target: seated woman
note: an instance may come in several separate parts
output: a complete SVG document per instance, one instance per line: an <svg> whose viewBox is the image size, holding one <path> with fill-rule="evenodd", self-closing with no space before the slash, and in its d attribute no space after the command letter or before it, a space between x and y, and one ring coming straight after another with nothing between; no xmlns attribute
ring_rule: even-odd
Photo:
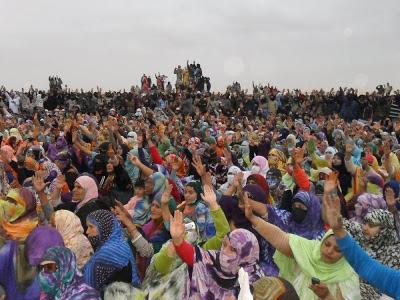
<svg viewBox="0 0 400 300"><path fill-rule="evenodd" d="M137 273L136 262L131 250L127 242L124 238L119 222L109 210L98 210L91 213L87 216L87 236L95 251L94 255L91 257L84 267L84 274L85 282L99 291L102 291L105 286L110 283L116 281L128 282L138 286L140 283L139 277Z"/></svg>
<svg viewBox="0 0 400 300"><path fill-rule="evenodd" d="M400 285L398 284L400 281L400 271L389 267L382 264L370 257L367 252L363 250L351 236L346 231L343 227L343 221L340 212L340 201L338 198L328 197L324 197L324 215L327 222L332 229L336 238L337 244L344 257L361 278L380 291L385 294L396 299L400 299Z"/></svg>
<svg viewBox="0 0 400 300"><path fill-rule="evenodd" d="M75 254L70 249L63 247L50 247L44 254L39 265L41 270L38 276L39 285L42 292L49 299L53 299L57 300L68 299L93 300L101 300L99 293L93 288L84 283L83 277L76 264Z"/></svg>
<svg viewBox="0 0 400 300"><path fill-rule="evenodd" d="M55 212L51 221L52 225L58 230L63 238L65 246L71 250L75 254L78 268L82 269L93 253L93 249L90 243L87 238L84 234L83 228L79 219L76 215L69 211L65 210L59 210Z"/></svg>
<svg viewBox="0 0 400 300"><path fill-rule="evenodd" d="M53 228L45 226L39 226L30 232L24 243L13 240L4 241L0 237L0 285L4 287L8 299L19 300L39 299L40 290L36 276L37 274L37 266L40 262L41 257L48 248L55 246L64 246L63 240L60 234Z"/></svg>
<svg viewBox="0 0 400 300"><path fill-rule="evenodd" d="M367 250L372 257L382 263L388 266L396 269L400 268L400 245L395 227L393 215L388 210L376 209L364 215L363 224L352 221L344 220L344 227L351 235L363 248ZM365 282L361 282L361 295L363 299L380 299L381 296L379 292L375 290Z"/></svg>
<svg viewBox="0 0 400 300"><path fill-rule="evenodd" d="M184 190L184 197L185 205L183 211L185 218L189 219L194 222L197 226L198 232L198 241L197 241L200 245L215 235L215 227L212 219L210 213L208 206L203 201L201 195L203 192L201 184L199 181L193 181L186 184Z"/></svg>
<svg viewBox="0 0 400 300"><path fill-rule="evenodd" d="M184 299L235 299L238 295L239 290L238 277L239 269L242 268L248 273L249 279L249 283L252 284L264 275L258 265L259 253L259 246L256 237L249 231L242 229L237 229L228 234L224 239L221 249L217 251L213 250L206 251L197 246L193 246L184 240L185 232L185 227L183 223L183 216L181 212L175 211L174 217L171 221L171 233L173 244L177 253L181 258L192 270L185 294Z"/></svg>
<svg viewBox="0 0 400 300"><path fill-rule="evenodd" d="M141 290L135 289L126 284L119 283L115 283L108 287L105 293L105 298L114 298L123 296L128 299L140 299L140 297L150 299L154 299L161 295L168 299L183 299L186 287L187 278L189 276L187 267L177 255L172 242L168 241L157 254L154 255L147 269L145 278L141 286ZM222 245L222 241L229 232L229 225L223 212L217 203L216 196L212 189L205 188L203 200L208 205L216 230L216 234L202 245L202 249L207 250L219 250ZM185 238L191 243L196 244L197 239L191 228L186 228L186 233ZM140 240L145 240L140 238L136 241L132 240L132 242L138 252L142 254L142 248ZM128 231L131 226L127 225ZM131 224L131 219L127 219Z"/></svg>
<svg viewBox="0 0 400 300"><path fill-rule="evenodd" d="M245 214L254 227L277 251L274 256L274 260L280 271L278 275L292 283L298 294L301 299L340 299L341 295L345 299L361 299L359 284L359 279L350 266L345 260L338 249L332 231L328 231L321 241L310 240L291 234L286 233L276 226L269 223L254 214L248 197L245 197ZM310 286L312 277L320 279L320 284L314 284ZM317 295L313 295L313 290Z"/></svg>
<svg viewBox="0 0 400 300"><path fill-rule="evenodd" d="M9 239L23 241L38 224L38 217L36 211L36 201L35 196L29 189L23 188L18 189L10 189L5 198L0 200L0 222L2 225L2 231L4 232L4 236Z"/></svg>

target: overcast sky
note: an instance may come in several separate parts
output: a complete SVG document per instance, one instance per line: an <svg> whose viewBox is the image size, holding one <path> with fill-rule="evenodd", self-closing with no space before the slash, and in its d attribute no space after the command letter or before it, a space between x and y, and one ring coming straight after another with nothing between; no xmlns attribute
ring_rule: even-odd
<svg viewBox="0 0 400 300"><path fill-rule="evenodd" d="M172 70L177 64L185 65L187 59L201 63L204 74L211 78L213 90L223 90L229 84L236 80L249 89L252 81L265 83L269 82L282 88L301 88L306 89L351 86L364 90L373 90L378 83L391 82L396 88L400 88L400 5L397 0L286 0L282 1L258 0L204 0L200 1L184 0L139 1L131 0L70 0L66 1L46 0L0 0L0 84L12 88L35 86L48 88L48 74L59 74L68 86L88 89L99 85L106 89L127 89L133 84L138 84L143 73L153 75L157 72L167 75L169 80L176 82Z"/></svg>

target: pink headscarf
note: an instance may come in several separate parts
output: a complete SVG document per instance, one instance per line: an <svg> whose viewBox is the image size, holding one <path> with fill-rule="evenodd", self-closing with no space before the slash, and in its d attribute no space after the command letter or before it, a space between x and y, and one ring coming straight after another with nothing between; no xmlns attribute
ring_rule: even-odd
<svg viewBox="0 0 400 300"><path fill-rule="evenodd" d="M252 163L254 162L260 167L260 171L257 173L265 177L266 177L266 174L269 169L269 166L268 161L265 157L261 156L255 156L252 161Z"/></svg>
<svg viewBox="0 0 400 300"><path fill-rule="evenodd" d="M91 200L98 197L98 188L96 183L94 179L89 176L81 176L77 178L75 182L79 183L82 187L84 189L85 193L83 200L78 203L77 208L78 209L85 205L87 203Z"/></svg>

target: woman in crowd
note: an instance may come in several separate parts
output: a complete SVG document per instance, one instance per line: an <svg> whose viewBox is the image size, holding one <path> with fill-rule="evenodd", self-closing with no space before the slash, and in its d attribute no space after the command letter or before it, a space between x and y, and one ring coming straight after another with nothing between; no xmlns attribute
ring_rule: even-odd
<svg viewBox="0 0 400 300"><path fill-rule="evenodd" d="M95 251L93 255L85 265L83 270L86 283L97 290L102 292L106 285L115 281L129 282L139 287L140 281L137 270L136 262L131 249L124 237L119 222L111 212L107 210L96 210L88 215L86 220L87 226L87 236Z"/></svg>
<svg viewBox="0 0 400 300"><path fill-rule="evenodd" d="M204 299L208 298L221 299L238 296L238 285L237 276L241 267L249 274L249 282L253 283L264 275L259 267L257 263L259 258L259 246L256 237L249 231L242 229L235 230L228 234L224 239L222 247L219 251L205 251L201 248L197 246L193 246L184 240L185 230L182 213L176 210L174 217L171 221L171 233L173 244L177 253L180 257L188 266L192 267L192 272L187 291L186 289L185 299L196 298Z"/></svg>
<svg viewBox="0 0 400 300"><path fill-rule="evenodd" d="M97 300L101 299L98 291L84 283L83 277L77 266L74 253L70 249L63 247L52 247L47 249L42 258L39 266L41 270L38 276L38 280L40 288L46 299L53 300L75 299L86 300Z"/></svg>
<svg viewBox="0 0 400 300"><path fill-rule="evenodd" d="M327 232L321 241L315 240L309 240L293 234L288 234L276 226L267 222L253 214L253 210L247 196L245 202L245 208L246 216L258 232L277 249L273 259L279 268L279 275L293 284L301 299L318 299L317 297L325 299L354 299L360 299L359 279L352 269L347 263L338 250L336 244L332 230ZM311 284L312 277L317 278L320 282L317 284Z"/></svg>
<svg viewBox="0 0 400 300"><path fill-rule="evenodd" d="M54 212L54 215L51 221L52 225L57 229L63 238L65 246L71 250L75 255L77 263L78 268L82 269L93 253L93 249L89 241L85 235L82 225L78 217L73 213L69 211L65 210L59 210Z"/></svg>
<svg viewBox="0 0 400 300"><path fill-rule="evenodd" d="M358 243L347 233L343 226L343 219L340 213L340 201L338 198L329 196L329 191L324 198L324 214L327 222L334 232L339 249L348 262L361 278L380 291L380 292L396 299L400 299L400 287L398 283L400 280L400 274L399 270L391 268L370 257L368 253L360 247Z"/></svg>
<svg viewBox="0 0 400 300"><path fill-rule="evenodd" d="M5 198L0 200L0 221L2 225L2 229L7 238L15 240L25 240L28 235L38 224L38 217L36 211L36 202L35 195L29 190L25 188L21 188L19 189L13 189L8 192Z"/></svg>
<svg viewBox="0 0 400 300"><path fill-rule="evenodd" d="M0 285L4 287L8 299L22 300L39 299L40 290L37 279L37 268L45 251L49 248L55 246L64 246L63 240L58 231L50 227L44 226L39 226L30 232L24 243L13 240L8 240L4 241L0 238Z"/></svg>

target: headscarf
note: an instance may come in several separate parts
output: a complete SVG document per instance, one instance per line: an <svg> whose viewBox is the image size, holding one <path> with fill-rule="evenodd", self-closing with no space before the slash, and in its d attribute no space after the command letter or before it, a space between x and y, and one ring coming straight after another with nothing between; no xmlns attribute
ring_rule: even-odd
<svg viewBox="0 0 400 300"><path fill-rule="evenodd" d="M30 233L23 245L14 240L9 240L1 247L0 252L0 283L5 289L8 299L39 299L40 290L36 276L36 267L39 263L44 253L49 247L58 246L63 246L63 240L59 233L53 228L45 226L39 226Z"/></svg>
<svg viewBox="0 0 400 300"><path fill-rule="evenodd" d="M154 186L151 195L147 195L141 199L139 199L135 206L133 217L133 222L139 225L143 225L149 221L151 213L150 209L152 201L154 200L161 204L161 198L164 191L167 179L163 174L159 172L155 172L149 177L152 179Z"/></svg>
<svg viewBox="0 0 400 300"><path fill-rule="evenodd" d="M79 202L78 201L77 209L79 209L89 202L89 201L98 197L98 188L96 183L94 179L89 176L83 175L85 176L81 176L76 179L76 182L79 183L84 190L85 192L84 198Z"/></svg>
<svg viewBox="0 0 400 300"><path fill-rule="evenodd" d="M262 156L256 156L252 159L252 163L255 162L260 168L260 169L257 174L259 174L263 176L264 177L266 177L266 174L269 168L268 162L266 158Z"/></svg>
<svg viewBox="0 0 400 300"><path fill-rule="evenodd" d="M395 228L394 219L392 213L386 210L380 209L375 209L365 215L364 219L364 223L370 224L374 226L379 226L381 230L377 236L370 238L365 239L365 235L363 241L360 241L360 244L367 250L369 254L380 261L387 261L396 254L397 261L393 261L394 265L388 267L400 267L400 262L398 258L400 258L400 254L399 252L400 246L399 242ZM393 251L393 246L396 246L396 253L391 253L392 251L388 251L388 247L392 247Z"/></svg>
<svg viewBox="0 0 400 300"><path fill-rule="evenodd" d="M397 198L399 197L400 190L400 186L398 182L395 180L391 180L385 184L383 190L383 197L386 201L385 191L387 187L391 188L394 192L394 197Z"/></svg>
<svg viewBox="0 0 400 300"><path fill-rule="evenodd" d="M247 191L252 197L252 200L262 203L267 204L268 198L268 197L264 190L260 185L256 184L247 184L243 189L243 191Z"/></svg>
<svg viewBox="0 0 400 300"><path fill-rule="evenodd" d="M65 210L59 210L55 212L55 226L62 236L64 241L65 246L73 251L77 259L78 268L82 269L85 264L89 259L93 252L93 248L87 238L84 234L84 230L81 223L80 219L73 213L69 211Z"/></svg>
<svg viewBox="0 0 400 300"><path fill-rule="evenodd" d="M2 226L6 234L13 240L24 240L37 225L38 223L36 211L36 200L34 194L29 189L23 188L18 189L13 189L8 192L6 197L12 199L16 202L16 205L6 200L0 200L0 207L1 211L0 214Z"/></svg>
<svg viewBox="0 0 400 300"><path fill-rule="evenodd" d="M62 237L59 232L55 229L47 226L38 226L30 233L26 240L26 252L28 260L31 266L36 266L39 264L44 253L49 247L56 246L64 246L64 243Z"/></svg>
<svg viewBox="0 0 400 300"><path fill-rule="evenodd" d="M185 299L193 298L200 299L223 299L230 296L237 296L237 291L238 285L237 281L239 268L242 267L249 275L249 283L253 283L264 275L258 264L260 251L257 239L254 234L244 229L234 229L227 237L231 245L236 251L237 256L232 256L225 253L224 249L218 250L212 250L206 251L195 245L195 257L190 284L190 288L187 292Z"/></svg>
<svg viewBox="0 0 400 300"><path fill-rule="evenodd" d="M355 205L355 216L351 219L357 222L362 223L363 219L367 213L375 209L386 209L387 205L383 197L379 195L376 195L368 193L364 193L357 197L357 202Z"/></svg>
<svg viewBox="0 0 400 300"><path fill-rule="evenodd" d="M151 200L155 200L160 203L162 195L164 191L166 184L167 181L165 176L161 173L159 172L155 172L149 177L153 180L154 186L153 191L150 197Z"/></svg>
<svg viewBox="0 0 400 300"><path fill-rule="evenodd" d="M255 181L256 184L262 188L266 196L266 203L271 204L271 200L269 192L269 187L266 178L259 174L251 174L247 179L247 183L250 179L251 180Z"/></svg>
<svg viewBox="0 0 400 300"><path fill-rule="evenodd" d="M130 264L131 265L132 283L136 285L140 285L140 281L137 272L135 259L129 246L123 235L119 222L110 211L100 209L89 214L87 220L97 227L99 235L96 237L97 241L96 243L91 243L97 245L95 253L86 264L84 268L84 274L85 282L96 289L102 289L106 283L107 278L104 277L100 278L95 276L95 269L97 265L102 265L108 268L112 267L119 271Z"/></svg>
<svg viewBox="0 0 400 300"><path fill-rule="evenodd" d="M49 273L42 271L39 274L38 278L41 289L50 299L59 300L67 299L90 300L100 299L100 296L96 290L84 283L83 277L76 264L75 254L70 249L63 247L50 247L45 253L42 259L42 263L53 262L57 265L57 270L53 273Z"/></svg>
<svg viewBox="0 0 400 300"><path fill-rule="evenodd" d="M284 153L281 151L275 148L274 148L272 149L271 149L268 155L268 159L269 167L272 168L277 168L283 174L287 173L286 172L286 165L287 159ZM271 156L275 156L277 160L276 162L273 162L273 159L269 157Z"/></svg>
<svg viewBox="0 0 400 300"><path fill-rule="evenodd" d="M333 169L339 172L338 177L340 185L341 190L344 196L347 194L350 187L351 187L352 181L353 176L351 174L347 169L345 165L345 155L341 152L337 152L335 155L339 157L341 161L341 165L337 166L332 165Z"/></svg>
<svg viewBox="0 0 400 300"><path fill-rule="evenodd" d="M363 233L363 229L361 224L353 221L344 220L344 227L347 231L366 251L371 257L390 268L396 269L400 268L400 244L398 238L393 215L388 210L376 209L367 213L362 221L371 226L379 226L380 230L377 236L371 238ZM362 280L360 285L361 293L362 298L369 298L373 299L380 298L381 294L378 290Z"/></svg>
<svg viewBox="0 0 400 300"><path fill-rule="evenodd" d="M312 277L318 278L322 282L327 285L331 293L336 297L335 292L339 286L342 294L346 295L346 299L360 299L359 278L352 268L343 257L336 262L332 264L327 263L322 260L320 251L323 241L334 234L330 229L324 236L321 241L315 240L310 240L293 234L289 234L289 243L294 257L289 257L278 251L274 254L274 259L280 270L279 276L287 280L293 285L301 299L319 299L309 288Z"/></svg>
<svg viewBox="0 0 400 300"><path fill-rule="evenodd" d="M319 198L314 194L310 192L304 191L299 191L293 198L292 202L299 201L304 204L307 208L307 212L305 217L303 221L299 223L295 222L291 213L285 210L281 210L268 206L268 218L270 223L277 225L279 224L279 227L283 229L287 232L295 234L308 239L321 239L325 232L324 227L324 223L321 216L321 206Z"/></svg>

